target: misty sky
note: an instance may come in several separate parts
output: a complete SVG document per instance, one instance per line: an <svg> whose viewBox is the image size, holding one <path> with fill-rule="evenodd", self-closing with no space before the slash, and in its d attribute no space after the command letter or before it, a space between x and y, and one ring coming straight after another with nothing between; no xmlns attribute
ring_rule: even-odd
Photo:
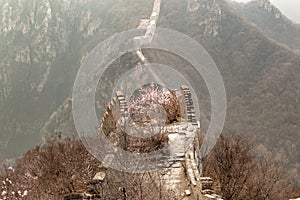
<svg viewBox="0 0 300 200"><path fill-rule="evenodd" d="M270 0L275 6L281 10L284 15L295 22L300 23L300 11L299 13L300 5L300 0ZM251 0L235 0L233 1L244 2L248 2Z"/></svg>

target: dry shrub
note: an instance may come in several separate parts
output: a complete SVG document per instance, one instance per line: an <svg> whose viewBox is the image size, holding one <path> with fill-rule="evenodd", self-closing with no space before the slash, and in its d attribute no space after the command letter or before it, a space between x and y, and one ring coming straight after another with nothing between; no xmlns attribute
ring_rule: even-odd
<svg viewBox="0 0 300 200"><path fill-rule="evenodd" d="M79 190L84 189L85 185L84 182L92 178L99 169L100 163L88 153L82 143L78 140L73 138L74 139L65 139L64 141L52 142L42 147L41 146L37 146L33 149L29 151L16 161L15 170L10 176L10 178L13 183L10 187L10 191L26 190L28 191L28 195L22 199L42 199L40 200L60 199L65 194L74 190ZM15 199L12 194L7 199Z"/></svg>
<svg viewBox="0 0 300 200"><path fill-rule="evenodd" d="M165 200L174 199L171 191L165 191L161 180L161 176L159 172L154 172L142 174L134 174L126 173L110 169L104 168L101 163L88 153L81 141L75 138L57 141L53 141L43 147L37 146L33 149L29 151L16 161L13 171L8 170L0 178L1 181L7 178L12 183L7 185L6 191L9 193L5 197L10 200L19 199L23 199L54 200L63 199L64 196L72 192L82 192L86 191L86 183L93 178L96 173L103 170L106 174L105 181L102 186L101 199L109 200L124 199L160 199ZM27 191L25 196L18 195L16 191ZM14 194L10 193L15 190ZM0 199L4 197L3 195Z"/></svg>
<svg viewBox="0 0 300 200"><path fill-rule="evenodd" d="M259 156L254 156L254 152L253 143L246 139L236 135L223 135L220 139L212 152L204 161L204 174L212 177L219 182L219 186L220 192L225 200L278 200L287 199L290 194L290 186L288 183L288 177L284 172L284 171L271 157L264 155Z"/></svg>

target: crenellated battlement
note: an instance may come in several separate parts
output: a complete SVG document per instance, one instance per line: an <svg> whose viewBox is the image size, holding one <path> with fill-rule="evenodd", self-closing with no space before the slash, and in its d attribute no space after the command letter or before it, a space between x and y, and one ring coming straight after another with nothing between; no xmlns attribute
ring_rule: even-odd
<svg viewBox="0 0 300 200"><path fill-rule="evenodd" d="M132 106L130 100L120 91L116 93L114 98L108 105L100 123L100 127L102 131L113 144L129 152L141 153L145 153L157 150L166 146L168 147L165 157L168 163L168 167L161 169L161 166L157 166L160 174L160 181L163 181L163 186L166 191L171 191L180 199L191 199L195 200L212 199L219 199L217 195L213 195L211 180L202 178L198 168L199 162L197 158L197 153L200 147L199 141L200 129L200 124L196 119L192 95L188 87L183 86L179 89L173 90L166 94L167 103L161 105L165 111L166 117L161 119L159 114L158 119L154 118L158 115L152 115L151 109L154 109L155 113L159 113L158 106L149 106L138 116L130 109ZM137 137L131 134L136 132L142 135L144 130L146 135L149 131L149 126L158 133L150 137ZM103 162L107 168L110 164L115 156L111 154L106 156ZM162 120L162 123L157 123L158 120ZM91 195L90 199L94 199ZM95 196L95 199L100 198ZM159 128L157 124L161 125Z"/></svg>

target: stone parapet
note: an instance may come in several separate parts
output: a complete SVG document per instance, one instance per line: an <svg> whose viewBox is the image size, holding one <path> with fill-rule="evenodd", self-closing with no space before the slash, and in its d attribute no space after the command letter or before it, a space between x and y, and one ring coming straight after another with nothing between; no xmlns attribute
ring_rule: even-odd
<svg viewBox="0 0 300 200"><path fill-rule="evenodd" d="M200 124L196 119L192 97L189 87L183 86L178 90L173 91L179 103L181 115L177 121L171 122L162 127L159 134L149 138L137 138L126 133L127 123L130 117L126 100L126 98L122 92L117 92L111 103L107 107L106 111L101 121L101 128L103 132L114 144L125 150L133 152L143 153L152 151L162 147L168 144L168 150L166 153L165 158L169 164L166 168L160 170L161 180L166 191L173 191L179 199L191 200L220 199L215 193L212 188L213 183L211 179L202 177L198 169L199 161L197 157L197 153L200 146L199 142ZM81 194L77 193L71 194L64 199L88 199L99 198L102 180L96 178L88 182L87 192ZM108 165L114 160L114 155L107 155L103 163ZM144 125L136 124L140 130L137 131L142 131ZM102 177L99 173L97 177ZM156 167L161 169L161 166Z"/></svg>

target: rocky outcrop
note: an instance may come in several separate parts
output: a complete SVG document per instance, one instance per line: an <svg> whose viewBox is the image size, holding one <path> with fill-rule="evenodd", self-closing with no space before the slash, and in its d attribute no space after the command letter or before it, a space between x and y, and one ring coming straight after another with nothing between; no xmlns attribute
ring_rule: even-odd
<svg viewBox="0 0 300 200"><path fill-rule="evenodd" d="M255 0L250 3L253 5L255 5L267 11L268 12L273 14L276 19L282 18L283 16L279 9L274 6L270 1L271 0Z"/></svg>
<svg viewBox="0 0 300 200"><path fill-rule="evenodd" d="M64 196L64 200L82 200L97 199L101 199L102 185L105 180L105 178L106 174L103 172L98 172L94 177L93 179L87 182L86 187L86 191L84 192L76 192L68 194ZM72 181L71 179L71 183L72 185Z"/></svg>
<svg viewBox="0 0 300 200"><path fill-rule="evenodd" d="M194 13L198 12L199 13L204 13L206 14L201 17L201 19L198 23L199 26L203 34L203 36L209 37L213 37L217 38L219 37L222 30L221 29L221 24L223 16L221 1L217 0L208 0L210 1L204 0L200 0L202 1L196 0L187 0L187 6L186 10L189 12Z"/></svg>

